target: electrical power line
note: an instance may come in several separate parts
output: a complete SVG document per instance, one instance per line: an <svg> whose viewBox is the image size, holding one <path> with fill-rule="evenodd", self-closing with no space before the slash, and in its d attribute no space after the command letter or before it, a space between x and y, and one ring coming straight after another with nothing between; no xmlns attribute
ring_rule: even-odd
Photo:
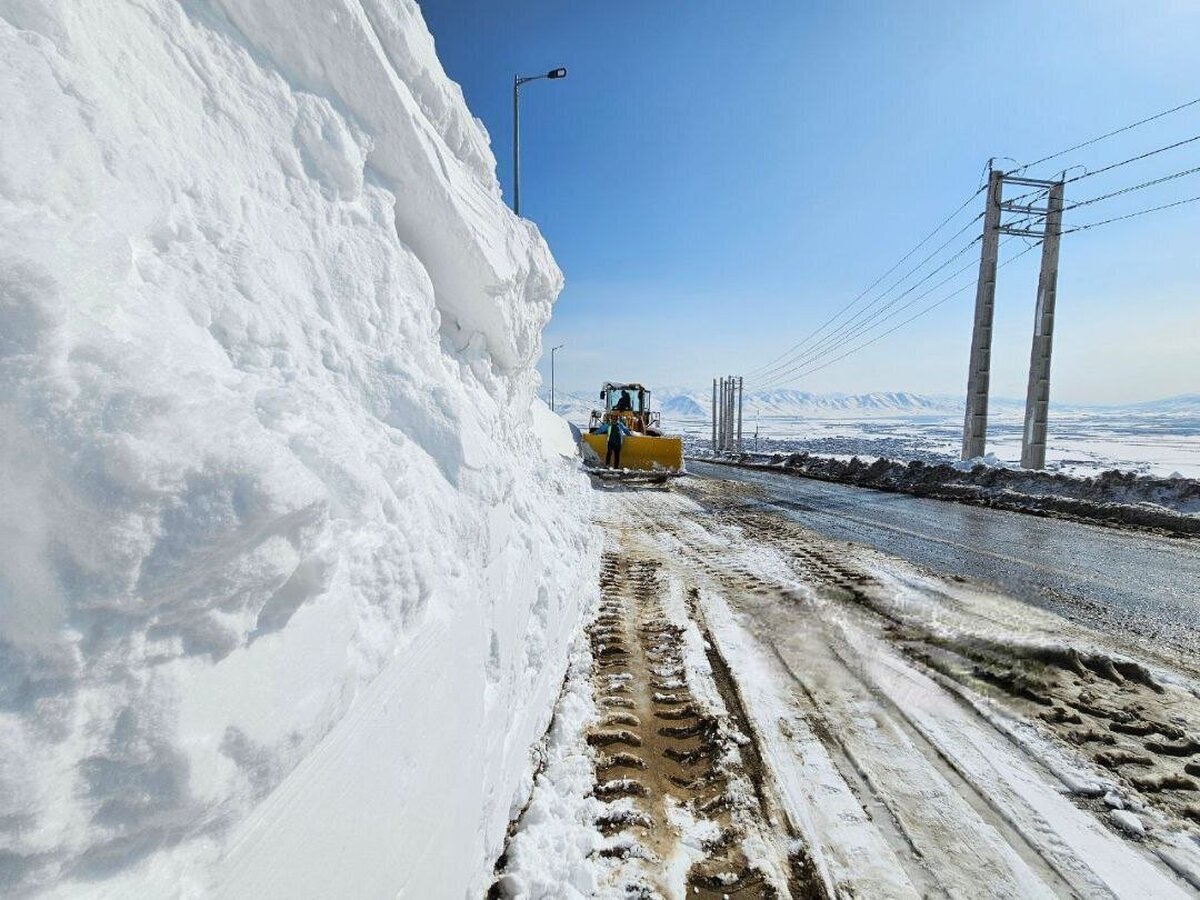
<svg viewBox="0 0 1200 900"><path fill-rule="evenodd" d="M1200 195L1154 207L1099 221L1062 230L1059 234L1066 234L1086 230L1126 219L1132 218L1194 202L1200 201Z"/></svg>
<svg viewBox="0 0 1200 900"><path fill-rule="evenodd" d="M891 267L877 278L874 282L805 338L764 365L752 371L751 376L761 375L771 371L772 367L804 346L860 301L885 279L899 268L951 221L955 218L981 193L986 189L986 183L965 200Z"/></svg>
<svg viewBox="0 0 1200 900"><path fill-rule="evenodd" d="M1149 187L1164 183L1185 176L1200 173L1200 165L1193 168L1157 178L1096 197L1074 203L1064 208L1064 212L1070 210L1089 205Z"/></svg>
<svg viewBox="0 0 1200 900"><path fill-rule="evenodd" d="M789 380L830 354L836 352L848 344L916 304L966 271L977 265L976 261L970 261L903 305L884 316L877 318L833 346L828 348L820 354L800 361L785 372L770 380L768 387L773 387ZM1010 236L1001 241L1001 247L1016 238Z"/></svg>
<svg viewBox="0 0 1200 900"><path fill-rule="evenodd" d="M1056 158L1158 119L1190 107L1200 104L1200 97L1114 130L1054 153L1005 173L1007 175L1013 175Z"/></svg>
<svg viewBox="0 0 1200 900"><path fill-rule="evenodd" d="M881 315L927 280L943 270L975 245L981 238L976 237L940 265L911 286L905 291L874 312L870 317L849 330L831 338L818 347L811 348L809 352L796 359L783 370L763 379L773 383L781 378L787 378L798 369L808 366L827 356L911 306L964 271L977 264L973 260L893 312Z"/></svg>
<svg viewBox="0 0 1200 900"><path fill-rule="evenodd" d="M822 357L837 350L919 302L923 298L970 267L974 263L969 263L889 315L876 319L824 352L804 361L773 378L763 389L771 389L818 372L874 344L934 310L973 286L975 282L966 282L950 293L886 330L875 335L832 358L822 361ZM1059 235L1087 230L1124 220L1200 201L1200 194L1169 203L1062 230ZM1072 205L1069 209L1087 205L1187 175L1200 173L1200 166ZM1003 268L1039 246L1043 242L1038 239L1013 256L998 265Z"/></svg>
<svg viewBox="0 0 1200 900"><path fill-rule="evenodd" d="M914 305L973 265L969 263L892 312L887 311L927 280L945 268L979 241L977 237L917 282L874 312L869 311L963 232L964 228L927 257L869 305L798 357L767 370L762 379L767 382L761 389L768 390L819 371L878 341L928 313L972 286L969 282L909 318L830 359L826 358ZM1200 172L1197 166L1072 204L1065 211L1090 205ZM1060 235L1087 230L1127 219L1200 201L1199 195L1173 202L1083 225L1061 230ZM1146 153L1070 180L1074 181L1198 140L1199 136ZM1001 264L1001 269L1041 244L1039 239ZM966 226L974 224L978 217Z"/></svg>
<svg viewBox="0 0 1200 900"><path fill-rule="evenodd" d="M791 359L759 373L758 378L765 380L777 372L795 364L798 360L817 352L831 343L835 343L848 331L854 331L858 322L892 292L977 222L983 216L981 214L960 229L869 304L861 309L850 319L844 322L807 350L803 352L790 353ZM881 311L890 307L944 268L980 239L977 237L939 266L927 274L878 310L869 314L868 318L874 317Z"/></svg>
<svg viewBox="0 0 1200 900"><path fill-rule="evenodd" d="M1049 187L1041 187L1003 201L1007 204L1015 204L1028 199L1027 205L1031 205L1049 194ZM1029 201L1028 198L1034 198Z"/></svg>
<svg viewBox="0 0 1200 900"><path fill-rule="evenodd" d="M932 311L972 287L975 282L967 282L962 285L947 295L884 332L854 347L837 357L808 370L796 374L793 378L801 378L821 370L879 341ZM1037 241L1004 262L999 264L998 269L1006 266L1040 245L1041 241Z"/></svg>
<svg viewBox="0 0 1200 900"><path fill-rule="evenodd" d="M1142 160L1147 158L1200 140L1200 134L1169 145L1152 150L1119 162L1108 165L1096 170L1089 171L1064 181L1065 185L1071 183L1103 173L1134 162Z"/></svg>

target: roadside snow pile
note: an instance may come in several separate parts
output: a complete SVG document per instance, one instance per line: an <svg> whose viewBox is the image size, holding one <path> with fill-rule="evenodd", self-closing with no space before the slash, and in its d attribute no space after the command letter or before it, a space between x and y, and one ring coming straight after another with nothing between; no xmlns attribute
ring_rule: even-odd
<svg viewBox="0 0 1200 900"><path fill-rule="evenodd" d="M441 68L419 11L411 0L0 1L0 893L38 891L139 896L478 896L530 782L529 749L545 730L567 661L568 642L593 591L598 563L584 479L538 438L530 410L541 334L562 278L537 230L504 209L486 136Z"/></svg>
<svg viewBox="0 0 1200 900"><path fill-rule="evenodd" d="M740 461L779 469L805 477L1019 511L1159 529L1185 534L1200 534L1200 480L1177 477L1158 478L1111 471L1089 478L989 464L983 458L967 471L952 463L931 464L920 461L903 462L880 458L868 463L856 457L844 460L803 453L763 455L744 454Z"/></svg>
<svg viewBox="0 0 1200 900"><path fill-rule="evenodd" d="M577 430L567 421L548 409L540 400L536 400L530 405L534 432L547 450L560 456L573 460L578 458L579 452Z"/></svg>
<svg viewBox="0 0 1200 900"><path fill-rule="evenodd" d="M962 472L969 472L980 466L991 468L1005 468L1017 470L1021 467L1015 462L1007 462L1002 460L993 453L967 459L955 460L949 464L956 470Z"/></svg>

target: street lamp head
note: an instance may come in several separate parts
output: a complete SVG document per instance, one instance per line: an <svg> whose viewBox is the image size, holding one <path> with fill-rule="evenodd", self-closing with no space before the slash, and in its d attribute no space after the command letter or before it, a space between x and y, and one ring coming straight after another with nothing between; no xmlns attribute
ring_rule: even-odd
<svg viewBox="0 0 1200 900"><path fill-rule="evenodd" d="M556 79L565 78L567 74L567 70L564 66L550 70L545 76L550 79Z"/></svg>

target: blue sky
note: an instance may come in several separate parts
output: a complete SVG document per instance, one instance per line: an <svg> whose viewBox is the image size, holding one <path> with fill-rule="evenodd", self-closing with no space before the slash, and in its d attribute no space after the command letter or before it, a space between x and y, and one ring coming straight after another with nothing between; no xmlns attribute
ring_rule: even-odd
<svg viewBox="0 0 1200 900"><path fill-rule="evenodd" d="M564 2L552 0L431 0L422 5L444 66L490 131L506 197L511 189L511 75L568 66L568 79L522 88L522 212L542 229L567 279L544 344L567 344L558 354L558 386L589 391L606 378L639 379L655 385L704 386L718 372L751 372L787 349L861 292L976 189L989 156L1030 161L1200 95L1200 4L1191 2L911 3L709 2ZM1075 402L1119 402L1200 390L1200 203L1063 237L1052 396ZM816 391L909 390L960 394L965 387L973 288L876 344L788 385ZM993 392L1023 397L1036 288L1037 250L1000 272L993 354ZM1029 174L1054 175L1056 165L1099 167L1200 133L1200 104L1065 157ZM1068 186L1067 200L1086 198L1200 165L1200 142ZM1080 224L1200 194L1198 174L1069 213L1065 224ZM887 324L894 324L973 277L973 268ZM979 198L930 249L983 209Z"/></svg>

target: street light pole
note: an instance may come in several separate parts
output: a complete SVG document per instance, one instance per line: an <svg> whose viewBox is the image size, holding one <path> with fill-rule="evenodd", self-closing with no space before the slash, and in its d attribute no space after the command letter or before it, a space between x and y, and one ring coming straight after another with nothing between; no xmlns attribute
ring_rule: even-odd
<svg viewBox="0 0 1200 900"><path fill-rule="evenodd" d="M565 346L565 344L555 346L551 350L551 379L550 406L551 411L555 411L555 352Z"/></svg>
<svg viewBox="0 0 1200 900"><path fill-rule="evenodd" d="M560 79L566 77L567 71L564 66L551 70L542 75L532 76L514 76L513 89L513 210L519 217L520 213L520 191L519 182L520 175L519 112L519 89L521 85L531 81L546 79Z"/></svg>
<svg viewBox="0 0 1200 900"><path fill-rule="evenodd" d="M513 208L516 215L520 216L520 193L519 182L520 168L519 155L520 151L519 134L519 87L523 80L518 76L514 76L513 91Z"/></svg>

